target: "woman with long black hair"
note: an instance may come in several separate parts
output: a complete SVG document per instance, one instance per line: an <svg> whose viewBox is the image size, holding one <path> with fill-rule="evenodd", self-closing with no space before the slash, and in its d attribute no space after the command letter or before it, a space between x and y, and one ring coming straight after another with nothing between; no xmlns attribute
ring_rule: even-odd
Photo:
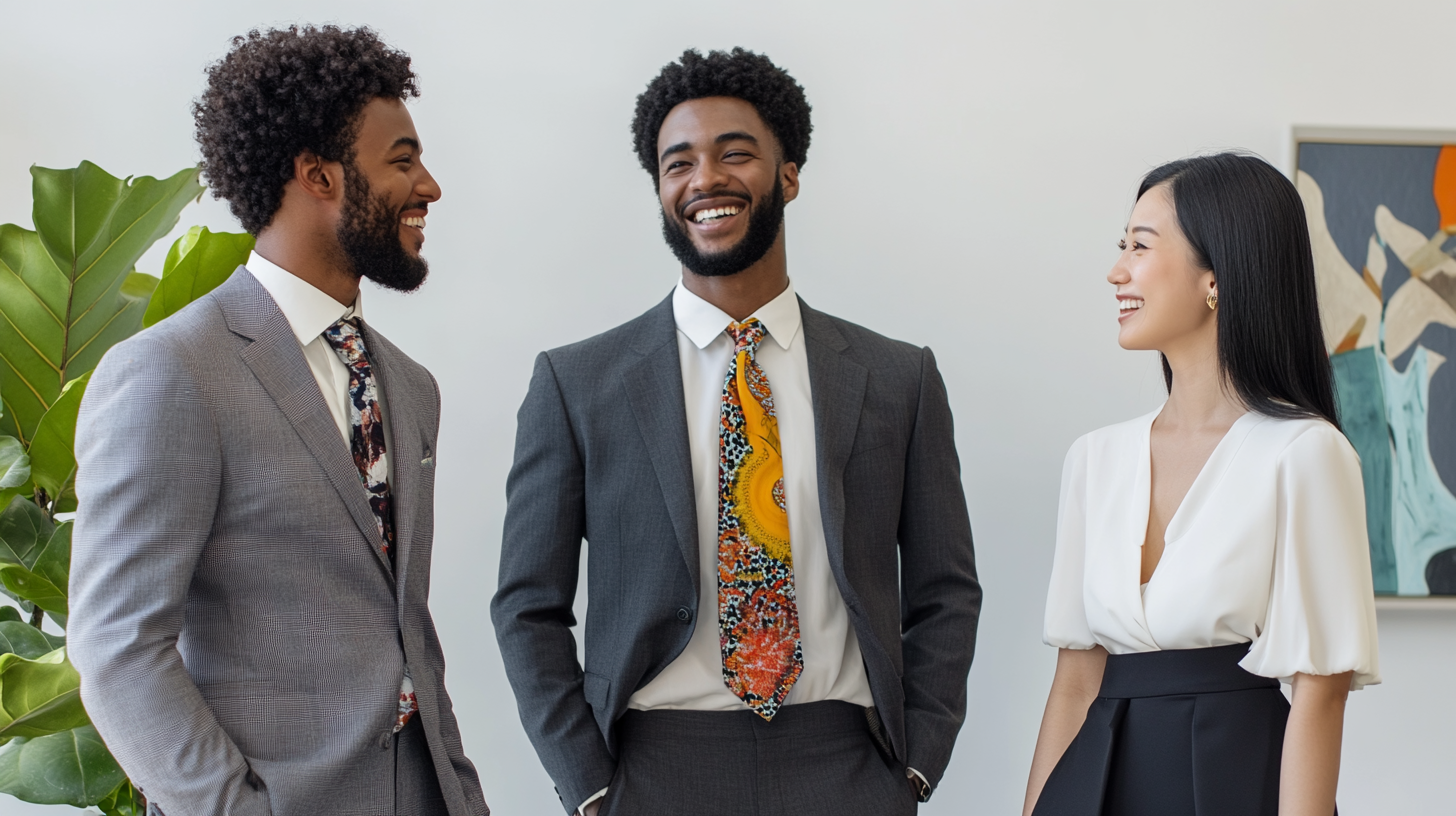
<svg viewBox="0 0 1456 816"><path fill-rule="evenodd" d="M1224 153L1175 161L1153 170L1143 181L1109 282L1116 287L1122 348L1160 351L1170 396L1157 412L1084 435L1069 450L1063 472L1058 535L1044 630L1044 641L1060 650L1033 761L1023 814L1039 816L1315 816L1334 814L1346 693L1379 682L1376 626L1359 460L1339 428L1330 366L1322 341L1309 237L1302 204L1293 185L1269 164L1251 155ZM1280 690L1280 680L1293 686L1292 708Z"/></svg>

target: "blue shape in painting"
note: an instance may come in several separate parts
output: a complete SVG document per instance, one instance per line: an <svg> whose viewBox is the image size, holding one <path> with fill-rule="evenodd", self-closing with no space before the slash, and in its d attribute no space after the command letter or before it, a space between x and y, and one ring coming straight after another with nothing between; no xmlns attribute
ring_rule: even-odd
<svg viewBox="0 0 1456 816"><path fill-rule="evenodd" d="M1377 595L1398 593L1398 565L1392 533L1392 482L1393 460L1382 376L1388 365L1372 346L1332 356L1331 361L1335 376L1339 415L1344 432L1360 457L1366 502L1367 530L1371 554L1374 588Z"/></svg>
<svg viewBox="0 0 1456 816"><path fill-rule="evenodd" d="M1405 372L1397 371L1380 357L1387 412L1395 456L1395 474L1392 501L1392 528L1398 567L1398 592L1403 595L1429 595L1425 575L1428 562L1435 554L1456 544L1456 499L1440 479L1431 460L1427 438L1428 406L1428 388L1432 371L1429 351L1422 347L1416 350Z"/></svg>

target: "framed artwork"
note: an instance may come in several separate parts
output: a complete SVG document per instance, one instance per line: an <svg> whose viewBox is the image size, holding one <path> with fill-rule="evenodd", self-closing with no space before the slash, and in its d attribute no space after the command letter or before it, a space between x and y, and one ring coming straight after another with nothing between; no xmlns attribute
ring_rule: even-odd
<svg viewBox="0 0 1456 816"><path fill-rule="evenodd" d="M1295 183L1305 206L1310 231L1324 334L1334 371L1341 422L1362 463L1373 576L1377 596L1456 596L1456 132L1294 128Z"/></svg>

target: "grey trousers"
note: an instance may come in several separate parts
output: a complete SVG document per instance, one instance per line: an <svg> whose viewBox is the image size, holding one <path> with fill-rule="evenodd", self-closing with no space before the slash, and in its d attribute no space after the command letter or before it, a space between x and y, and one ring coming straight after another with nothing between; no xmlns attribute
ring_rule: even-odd
<svg viewBox="0 0 1456 816"><path fill-rule="evenodd" d="M420 718L417 713L395 737L395 816L447 816L448 812Z"/></svg>
<svg viewBox="0 0 1456 816"><path fill-rule="evenodd" d="M871 739L864 708L838 700L783 707L770 723L752 712L628 711L619 723L618 767L598 816L912 816L917 810L916 796L901 764L886 761Z"/></svg>

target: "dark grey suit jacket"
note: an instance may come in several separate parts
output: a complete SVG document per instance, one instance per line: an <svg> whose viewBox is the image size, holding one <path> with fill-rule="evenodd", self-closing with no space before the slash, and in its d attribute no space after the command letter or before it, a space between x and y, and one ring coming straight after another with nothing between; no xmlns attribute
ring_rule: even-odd
<svg viewBox="0 0 1456 816"><path fill-rule="evenodd" d="M395 566L381 553L379 533L359 473L286 319L255 277L240 267L225 284L179 313L111 349L98 366L84 396L77 432L79 510L72 559L69 645L92 721L124 769L152 801L172 816L394 813L392 730L404 664L408 658L423 725L451 816L488 813L475 770L465 755L443 679L445 663L427 604L433 529L434 450L439 418L439 393L431 375L378 333L366 329L371 359L386 403L397 543Z"/></svg>
<svg viewBox="0 0 1456 816"><path fill-rule="evenodd" d="M515 463L510 475L499 584L491 612L523 722L568 811L610 783L616 769L614 725L632 696L682 652L699 611L698 537L683 388L670 298L637 319L587 341L540 354L519 418ZM946 768L964 713L981 596L947 397L932 354L811 309L801 302L815 421L820 502L831 566L861 647L874 699L897 758L937 784ZM589 541L585 669L579 664L571 628L582 539Z"/></svg>

